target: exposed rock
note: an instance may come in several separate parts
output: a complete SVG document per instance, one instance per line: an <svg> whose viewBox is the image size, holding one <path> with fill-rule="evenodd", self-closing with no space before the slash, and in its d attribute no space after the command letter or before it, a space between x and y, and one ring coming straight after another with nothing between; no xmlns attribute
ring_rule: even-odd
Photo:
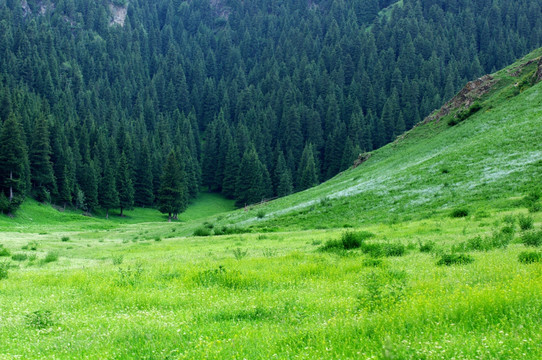
<svg viewBox="0 0 542 360"><path fill-rule="evenodd" d="M538 61L540 61L541 58L537 58L527 61L526 63L520 64L517 68L513 68L509 70L508 71L509 75L513 77L517 77L520 76L524 68Z"/></svg>
<svg viewBox="0 0 542 360"><path fill-rule="evenodd" d="M538 68L536 72L535 73L534 78L534 82L537 83L541 81L542 81L542 58L541 56L538 60Z"/></svg>
<svg viewBox="0 0 542 360"><path fill-rule="evenodd" d="M229 16L231 13L231 8L226 5L226 1L222 0L210 0L210 4L211 6L214 10L216 16L221 17L227 20L228 20Z"/></svg>
<svg viewBox="0 0 542 360"><path fill-rule="evenodd" d="M438 111L433 113L424 119L423 124L425 124L434 121L438 121L443 117L447 115L452 111L461 107L467 109L479 98L491 90L491 88L499 81L494 79L491 75L486 75L478 79L470 82L453 98L449 101Z"/></svg>
<svg viewBox="0 0 542 360"><path fill-rule="evenodd" d="M119 6L110 3L109 5L109 9L112 15L112 19L110 22L110 26L117 24L121 26L124 26L125 21L127 14L127 5L125 6Z"/></svg>
<svg viewBox="0 0 542 360"><path fill-rule="evenodd" d="M21 1L21 5L23 12L23 17L25 17L30 14L32 14L32 12L27 2L27 0L23 0Z"/></svg>
<svg viewBox="0 0 542 360"><path fill-rule="evenodd" d="M358 158L354 161L353 167L354 169L356 168L368 160L369 160L372 155L371 153L362 153L364 154L359 154Z"/></svg>

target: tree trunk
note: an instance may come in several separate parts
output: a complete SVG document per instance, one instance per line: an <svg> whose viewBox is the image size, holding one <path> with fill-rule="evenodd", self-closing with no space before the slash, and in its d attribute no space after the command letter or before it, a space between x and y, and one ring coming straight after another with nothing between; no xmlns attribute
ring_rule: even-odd
<svg viewBox="0 0 542 360"><path fill-rule="evenodd" d="M11 202L13 198L13 185L12 187L13 174L11 170L10 173L10 192L9 201Z"/></svg>
<svg viewBox="0 0 542 360"><path fill-rule="evenodd" d="M169 213L168 216L168 222L171 222L171 213Z"/></svg>
<svg viewBox="0 0 542 360"><path fill-rule="evenodd" d="M121 207L120 210L120 217L121 217L125 216L123 214L123 207Z"/></svg>
<svg viewBox="0 0 542 360"><path fill-rule="evenodd" d="M106 209L106 219L110 218L109 217L109 209Z"/></svg>

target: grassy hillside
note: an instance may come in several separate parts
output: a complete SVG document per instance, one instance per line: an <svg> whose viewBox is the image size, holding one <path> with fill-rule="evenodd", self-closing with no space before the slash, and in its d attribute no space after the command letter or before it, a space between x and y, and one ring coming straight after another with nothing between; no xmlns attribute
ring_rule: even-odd
<svg viewBox="0 0 542 360"><path fill-rule="evenodd" d="M517 69L526 59L494 75L498 80L480 100L481 109L455 126L448 125L462 109L453 109L449 115L419 126L390 145L373 153L368 161L315 188L249 209L230 212L231 204L206 193L175 223L168 224L163 216L152 210L137 209L124 219L113 216L111 221L61 212L33 202L26 203L16 219L0 218L0 358L51 359L101 358L106 359L453 359L540 359L542 355L542 215L536 191L542 177L541 84L531 86L527 81L535 70L536 63ZM189 236L196 232L203 235L226 233L220 236ZM529 60L542 55L541 51L530 55Z"/></svg>
<svg viewBox="0 0 542 360"><path fill-rule="evenodd" d="M292 196L255 207L249 212L241 212L228 217L229 222L250 224L257 229L288 229L331 228L345 226L356 226L378 222L394 222L420 219L438 214L447 214L457 207L467 207L471 213L511 209L519 204L517 200L535 187L541 185L542 173L542 83L520 89L521 83L531 78L537 66L535 62L523 68L518 76L511 76L519 66L542 54L540 50L494 75L496 83L491 90L480 98L481 109L466 120L454 126L448 125L460 109L438 120L420 125L391 144L374 152L369 160L357 168L346 171L324 184ZM265 213L266 217L258 218L258 213Z"/></svg>

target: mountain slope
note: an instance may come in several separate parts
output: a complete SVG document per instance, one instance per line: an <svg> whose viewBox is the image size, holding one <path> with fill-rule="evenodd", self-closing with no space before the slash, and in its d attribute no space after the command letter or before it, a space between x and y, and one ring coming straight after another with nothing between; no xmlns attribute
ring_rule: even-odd
<svg viewBox="0 0 542 360"><path fill-rule="evenodd" d="M538 83L531 87L530 82L538 68L538 58L542 53L539 49L513 65L493 75L494 83L489 92L480 96L481 110L453 127L449 124L463 109L453 109L451 113L441 118L421 124L389 145L372 153L370 159L355 169L347 170L329 181L310 190L253 208L268 215L260 220L254 217L254 211L237 214L228 221L239 221L246 224L257 222L256 227L306 228L317 227L336 227L376 221L393 221L424 217L434 213L445 213L458 206L468 207L474 212L496 207L503 208L516 206L518 198L540 183L542 176L542 145L539 140L542 136L542 85Z"/></svg>

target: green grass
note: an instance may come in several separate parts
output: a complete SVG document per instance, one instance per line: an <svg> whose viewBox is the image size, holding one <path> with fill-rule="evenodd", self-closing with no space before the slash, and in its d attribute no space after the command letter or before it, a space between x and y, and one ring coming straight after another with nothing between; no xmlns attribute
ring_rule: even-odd
<svg viewBox="0 0 542 360"><path fill-rule="evenodd" d="M99 358L104 359L460 359L542 359L542 265L540 252L541 212L529 213L524 198L542 178L542 103L542 89L540 84L509 97L514 81L505 70L495 75L503 80L481 100L482 109L451 128L446 118L415 128L402 139L379 150L363 166L345 172L318 187L249 209L233 211L233 203L213 194L203 193L176 222L168 223L165 216L152 209L134 209L121 219L114 211L109 221L100 212L89 218L72 211L61 212L28 200L13 219L0 215L0 249L7 255L0 258L0 358L49 359ZM210 236L191 236L202 229ZM328 245L335 251L320 251Z"/></svg>

